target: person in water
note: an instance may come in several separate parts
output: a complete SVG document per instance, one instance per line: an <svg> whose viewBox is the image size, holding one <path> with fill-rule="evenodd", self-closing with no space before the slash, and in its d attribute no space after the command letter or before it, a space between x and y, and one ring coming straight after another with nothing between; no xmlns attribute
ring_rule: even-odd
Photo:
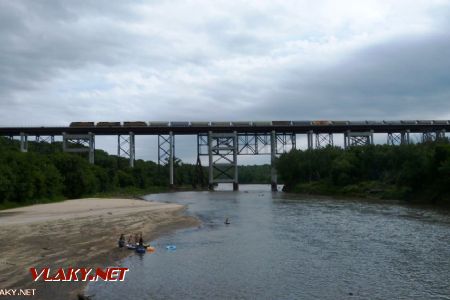
<svg viewBox="0 0 450 300"><path fill-rule="evenodd" d="M226 218L225 222L223 222L227 225L229 225L230 224L229 219L230 218Z"/></svg>
<svg viewBox="0 0 450 300"><path fill-rule="evenodd" d="M138 245L141 246L143 246L143 241L142 234L141 232L139 239Z"/></svg>
<svg viewBox="0 0 450 300"><path fill-rule="evenodd" d="M125 245L125 237L123 233L120 235L120 237L118 242L118 246L120 247L124 247Z"/></svg>

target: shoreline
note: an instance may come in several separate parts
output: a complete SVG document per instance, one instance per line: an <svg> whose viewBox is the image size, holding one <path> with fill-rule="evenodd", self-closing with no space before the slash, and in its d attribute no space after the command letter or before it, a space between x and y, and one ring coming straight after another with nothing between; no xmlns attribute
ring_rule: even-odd
<svg viewBox="0 0 450 300"><path fill-rule="evenodd" d="M316 193L312 192L304 192L282 191L286 196L293 197L309 198L313 197L323 199L328 199L340 201L362 201L368 203L386 203L390 204L410 206L415 207L419 207L433 209L439 209L450 210L450 203L445 202L443 203L431 203L428 201L415 199L410 201L406 200L392 198L392 199L376 197L371 195L366 195L338 194L321 193L319 192Z"/></svg>
<svg viewBox="0 0 450 300"><path fill-rule="evenodd" d="M163 235L178 229L198 226L199 222L196 218L182 214L187 207L177 204L160 203L135 199L103 198L89 198L85 199L68 200L49 204L40 204L0 211L0 240L4 241L0 246L0 252L2 256L0 263L0 288L36 288L36 295L32 299L77 299L78 294L84 295L88 282L33 282L29 271L29 267L50 267L50 269L74 267L86 267L93 268L117 265L120 261L135 252L117 247L117 239L122 232L126 235L142 232L145 241L151 241Z"/></svg>

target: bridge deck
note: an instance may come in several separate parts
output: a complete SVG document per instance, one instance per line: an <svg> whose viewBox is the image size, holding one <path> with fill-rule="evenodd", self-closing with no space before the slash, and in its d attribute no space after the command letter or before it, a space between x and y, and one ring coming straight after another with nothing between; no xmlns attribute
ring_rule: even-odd
<svg viewBox="0 0 450 300"><path fill-rule="evenodd" d="M301 125L279 126L274 125L260 126L200 126L172 127L168 126L160 127L128 126L104 127L89 126L87 127L0 127L0 135L7 136L17 136L23 133L30 135L62 135L62 133L75 134L85 134L90 132L96 135L110 135L127 134L132 131L135 135L155 135L172 133L178 135L191 135L210 132L224 132L229 133L235 131L239 133L268 133L272 131L279 133L286 133L305 134L311 131L315 133L343 133L347 131L361 132L373 130L374 133L379 133L400 132L408 130L412 133L418 133L443 130L450 131L450 125L446 124L400 124L396 125L380 124L373 125Z"/></svg>

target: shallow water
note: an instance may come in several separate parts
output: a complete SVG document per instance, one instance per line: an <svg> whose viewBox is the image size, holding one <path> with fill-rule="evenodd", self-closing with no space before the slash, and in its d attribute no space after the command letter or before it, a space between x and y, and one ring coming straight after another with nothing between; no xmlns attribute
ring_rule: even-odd
<svg viewBox="0 0 450 300"><path fill-rule="evenodd" d="M89 285L88 294L95 294L94 299L437 299L450 299L450 213L423 207L412 207L384 202L371 202L292 196L282 193L270 193L268 186L241 186L241 192L220 191L212 192L186 192L151 195L148 199L188 204L188 213L199 217L204 224L199 228L182 230L157 240L152 244L158 249L154 254L133 255L123 261L123 266L130 268L125 281L114 283L97 282ZM177 251L168 251L164 248L169 244L176 245ZM232 221L230 225L223 224L226 217Z"/></svg>

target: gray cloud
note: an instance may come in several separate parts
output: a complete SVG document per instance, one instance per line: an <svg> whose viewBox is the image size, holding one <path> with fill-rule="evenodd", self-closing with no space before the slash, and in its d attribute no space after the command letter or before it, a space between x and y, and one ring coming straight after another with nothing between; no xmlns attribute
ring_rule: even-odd
<svg viewBox="0 0 450 300"><path fill-rule="evenodd" d="M448 71L450 66L450 35L446 33L423 36L415 36L386 41L349 54L341 61L335 65L319 72L306 73L302 71L298 73L292 72L279 87L279 97L285 99L287 108L286 112L297 107L301 118L326 118L375 119L398 118L410 119L445 118L450 117L450 75ZM274 105L266 108L268 112L277 110L282 112L283 108ZM277 97L276 93L270 97Z"/></svg>
<svg viewBox="0 0 450 300"><path fill-rule="evenodd" d="M138 2L116 1L0 1L0 126L62 124L82 120L250 120L299 119L375 119L450 118L449 69L450 65L449 4L417 0L414 5L405 0L393 1L390 6L347 0L347 4L337 7L326 1L312 5L307 1L285 1L281 4L263 0L241 3L200 1L184 2L168 1Z"/></svg>

